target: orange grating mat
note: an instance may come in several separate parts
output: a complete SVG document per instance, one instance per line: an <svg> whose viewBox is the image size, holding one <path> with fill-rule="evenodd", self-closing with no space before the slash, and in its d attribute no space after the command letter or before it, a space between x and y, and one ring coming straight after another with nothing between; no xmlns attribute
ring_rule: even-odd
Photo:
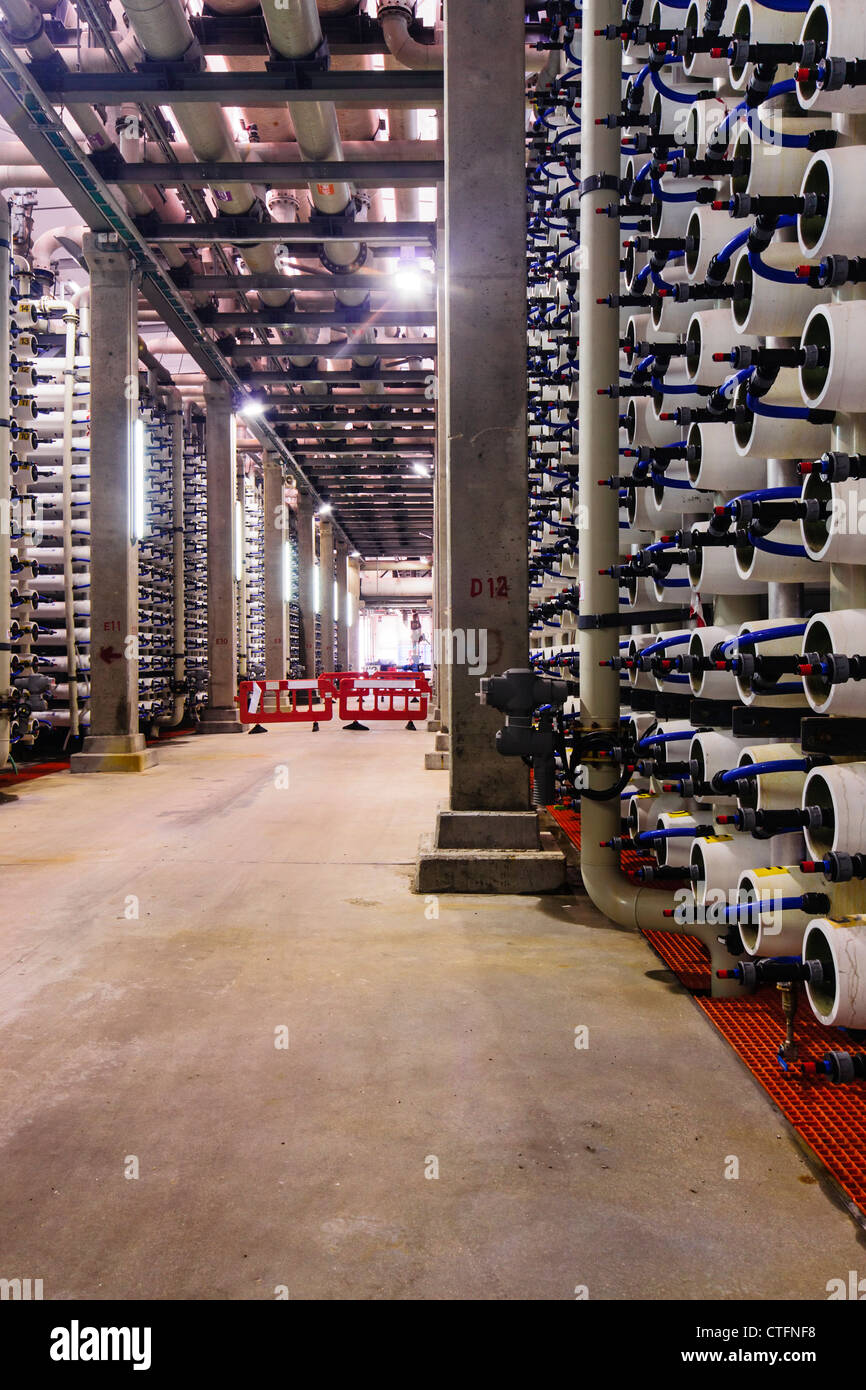
<svg viewBox="0 0 866 1390"><path fill-rule="evenodd" d="M699 939L679 933L645 930L644 937L682 985L693 993L695 1000L846 1196L866 1215L866 1082L835 1086L823 1077L802 1076L798 1065L785 1072L776 1054L785 1032L778 992L768 987L738 999L710 999L710 966L708 953ZM817 1061L829 1050L859 1051L864 1046L844 1030L822 1027L812 1014L805 996L801 994L795 1025L801 1061ZM579 847L579 813L569 808L549 807L550 814ZM622 853L625 871L640 861L632 851Z"/></svg>
<svg viewBox="0 0 866 1390"><path fill-rule="evenodd" d="M580 813L567 804L551 806L546 808L550 815L562 828L576 847L580 848ZM655 860L650 856L642 855L633 850L625 848L620 851L620 860L623 871L631 878L636 868L645 864L652 864ZM651 884L647 887L671 886Z"/></svg>

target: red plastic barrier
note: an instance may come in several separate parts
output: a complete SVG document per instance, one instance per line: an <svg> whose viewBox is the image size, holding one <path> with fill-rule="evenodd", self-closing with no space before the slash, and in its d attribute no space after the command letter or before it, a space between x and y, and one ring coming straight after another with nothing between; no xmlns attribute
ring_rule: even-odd
<svg viewBox="0 0 866 1390"><path fill-rule="evenodd" d="M339 719L379 721L403 721L426 718L431 687L425 676L420 673L377 673L374 677L364 676L340 681L339 694Z"/></svg>
<svg viewBox="0 0 866 1390"><path fill-rule="evenodd" d="M327 722L333 718L333 691L320 688L317 680L255 680L241 682L239 686L238 703L241 724L295 723Z"/></svg>

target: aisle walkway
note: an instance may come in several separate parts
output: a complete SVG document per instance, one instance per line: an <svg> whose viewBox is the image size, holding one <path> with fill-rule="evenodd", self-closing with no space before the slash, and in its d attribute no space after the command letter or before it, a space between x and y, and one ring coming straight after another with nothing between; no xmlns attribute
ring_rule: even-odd
<svg viewBox="0 0 866 1390"><path fill-rule="evenodd" d="M140 777L56 775L27 784L0 805L4 921L0 934L0 1278L43 1278L45 1298L271 1299L282 1285L293 1299L569 1299L584 1285L592 1298L826 1298L826 1281L866 1267L856 1227L821 1188L764 1096L639 937L609 926L583 898L418 898L409 891L415 848L446 790L446 774L421 770L431 737L397 728L350 735L336 726L314 735L302 729L251 737L178 739L162 752L160 766ZM575 1028L589 1028L589 1049L574 1048ZM739 1160L739 1180L724 1178L731 1154Z"/></svg>

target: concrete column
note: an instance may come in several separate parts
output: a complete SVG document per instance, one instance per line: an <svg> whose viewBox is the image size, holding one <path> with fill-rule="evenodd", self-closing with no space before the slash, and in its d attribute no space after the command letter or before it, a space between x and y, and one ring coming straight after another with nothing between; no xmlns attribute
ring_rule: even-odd
<svg viewBox="0 0 866 1390"><path fill-rule="evenodd" d="M335 619L334 590L334 568L335 556L333 523L325 518L320 520L319 531L320 601L322 669L326 671L334 671L335 655L334 623Z"/></svg>
<svg viewBox="0 0 866 1390"><path fill-rule="evenodd" d="M448 300L445 338L440 337L439 364L445 363L445 396L451 639L441 656L450 662L450 803L453 810L501 811L527 808L529 775L521 759L499 757L493 742L502 717L478 703L480 675L528 664L528 493L526 455L526 329L524 85L525 7L521 0L483 0L474 4L449 6L445 62L445 209Z"/></svg>
<svg viewBox="0 0 866 1390"><path fill-rule="evenodd" d="M348 560L348 570L347 579L352 619L348 632L348 653L347 670L360 670L361 655L360 650L360 626L361 566L360 558L350 556Z"/></svg>
<svg viewBox="0 0 866 1390"><path fill-rule="evenodd" d="M91 724L81 752L71 757L72 772L140 771L157 760L138 729L138 546L132 532L133 460L134 423L138 412L137 306L139 275L128 255L110 234L87 234L82 245L91 278L91 675Z"/></svg>
<svg viewBox="0 0 866 1390"><path fill-rule="evenodd" d="M337 579L337 646L336 650L337 668L343 670L354 669L349 666L348 654L349 646L349 630L347 624L348 564L349 547L347 543L342 537L338 537L335 543Z"/></svg>
<svg viewBox="0 0 866 1390"><path fill-rule="evenodd" d="M284 553L288 538L288 514L282 468L278 459L268 452L263 452L264 493L264 594L265 616L265 670L267 679L281 680L286 678L288 651Z"/></svg>
<svg viewBox="0 0 866 1390"><path fill-rule="evenodd" d="M200 733L243 733L235 703L237 691L237 589L234 567L235 505L237 486L231 392L227 383L207 381L205 385L207 500L208 655L209 676L208 702L201 715Z"/></svg>
<svg viewBox="0 0 866 1390"><path fill-rule="evenodd" d="M444 227L444 207L440 207L437 223L438 245L437 312L437 338L439 345L436 379L437 395L436 463L434 472L433 647L436 716L443 732L450 729L450 663L441 659L445 652L442 634L450 631L448 540L448 470L445 426L447 417L447 354L444 346L448 338L447 249Z"/></svg>
<svg viewBox="0 0 866 1390"><path fill-rule="evenodd" d="M315 545L315 511L312 495L302 487L298 491L297 513L298 577L299 591L297 597L301 614L301 656L306 677L312 679L316 676L315 653L315 630L316 618L314 597Z"/></svg>

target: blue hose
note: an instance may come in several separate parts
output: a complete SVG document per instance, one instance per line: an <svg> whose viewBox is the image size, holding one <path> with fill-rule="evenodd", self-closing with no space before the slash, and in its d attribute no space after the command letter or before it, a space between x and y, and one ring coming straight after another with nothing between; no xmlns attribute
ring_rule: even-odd
<svg viewBox="0 0 866 1390"><path fill-rule="evenodd" d="M762 775L766 773L781 772L809 771L810 761L807 757L800 759L781 759L777 761L759 762L731 769L721 774L719 781L723 786L754 775Z"/></svg>
<svg viewBox="0 0 866 1390"><path fill-rule="evenodd" d="M775 628L761 629L725 640L719 646L720 651L725 652L735 647L759 644L765 641L794 636L800 636L806 631L806 622L790 624Z"/></svg>

